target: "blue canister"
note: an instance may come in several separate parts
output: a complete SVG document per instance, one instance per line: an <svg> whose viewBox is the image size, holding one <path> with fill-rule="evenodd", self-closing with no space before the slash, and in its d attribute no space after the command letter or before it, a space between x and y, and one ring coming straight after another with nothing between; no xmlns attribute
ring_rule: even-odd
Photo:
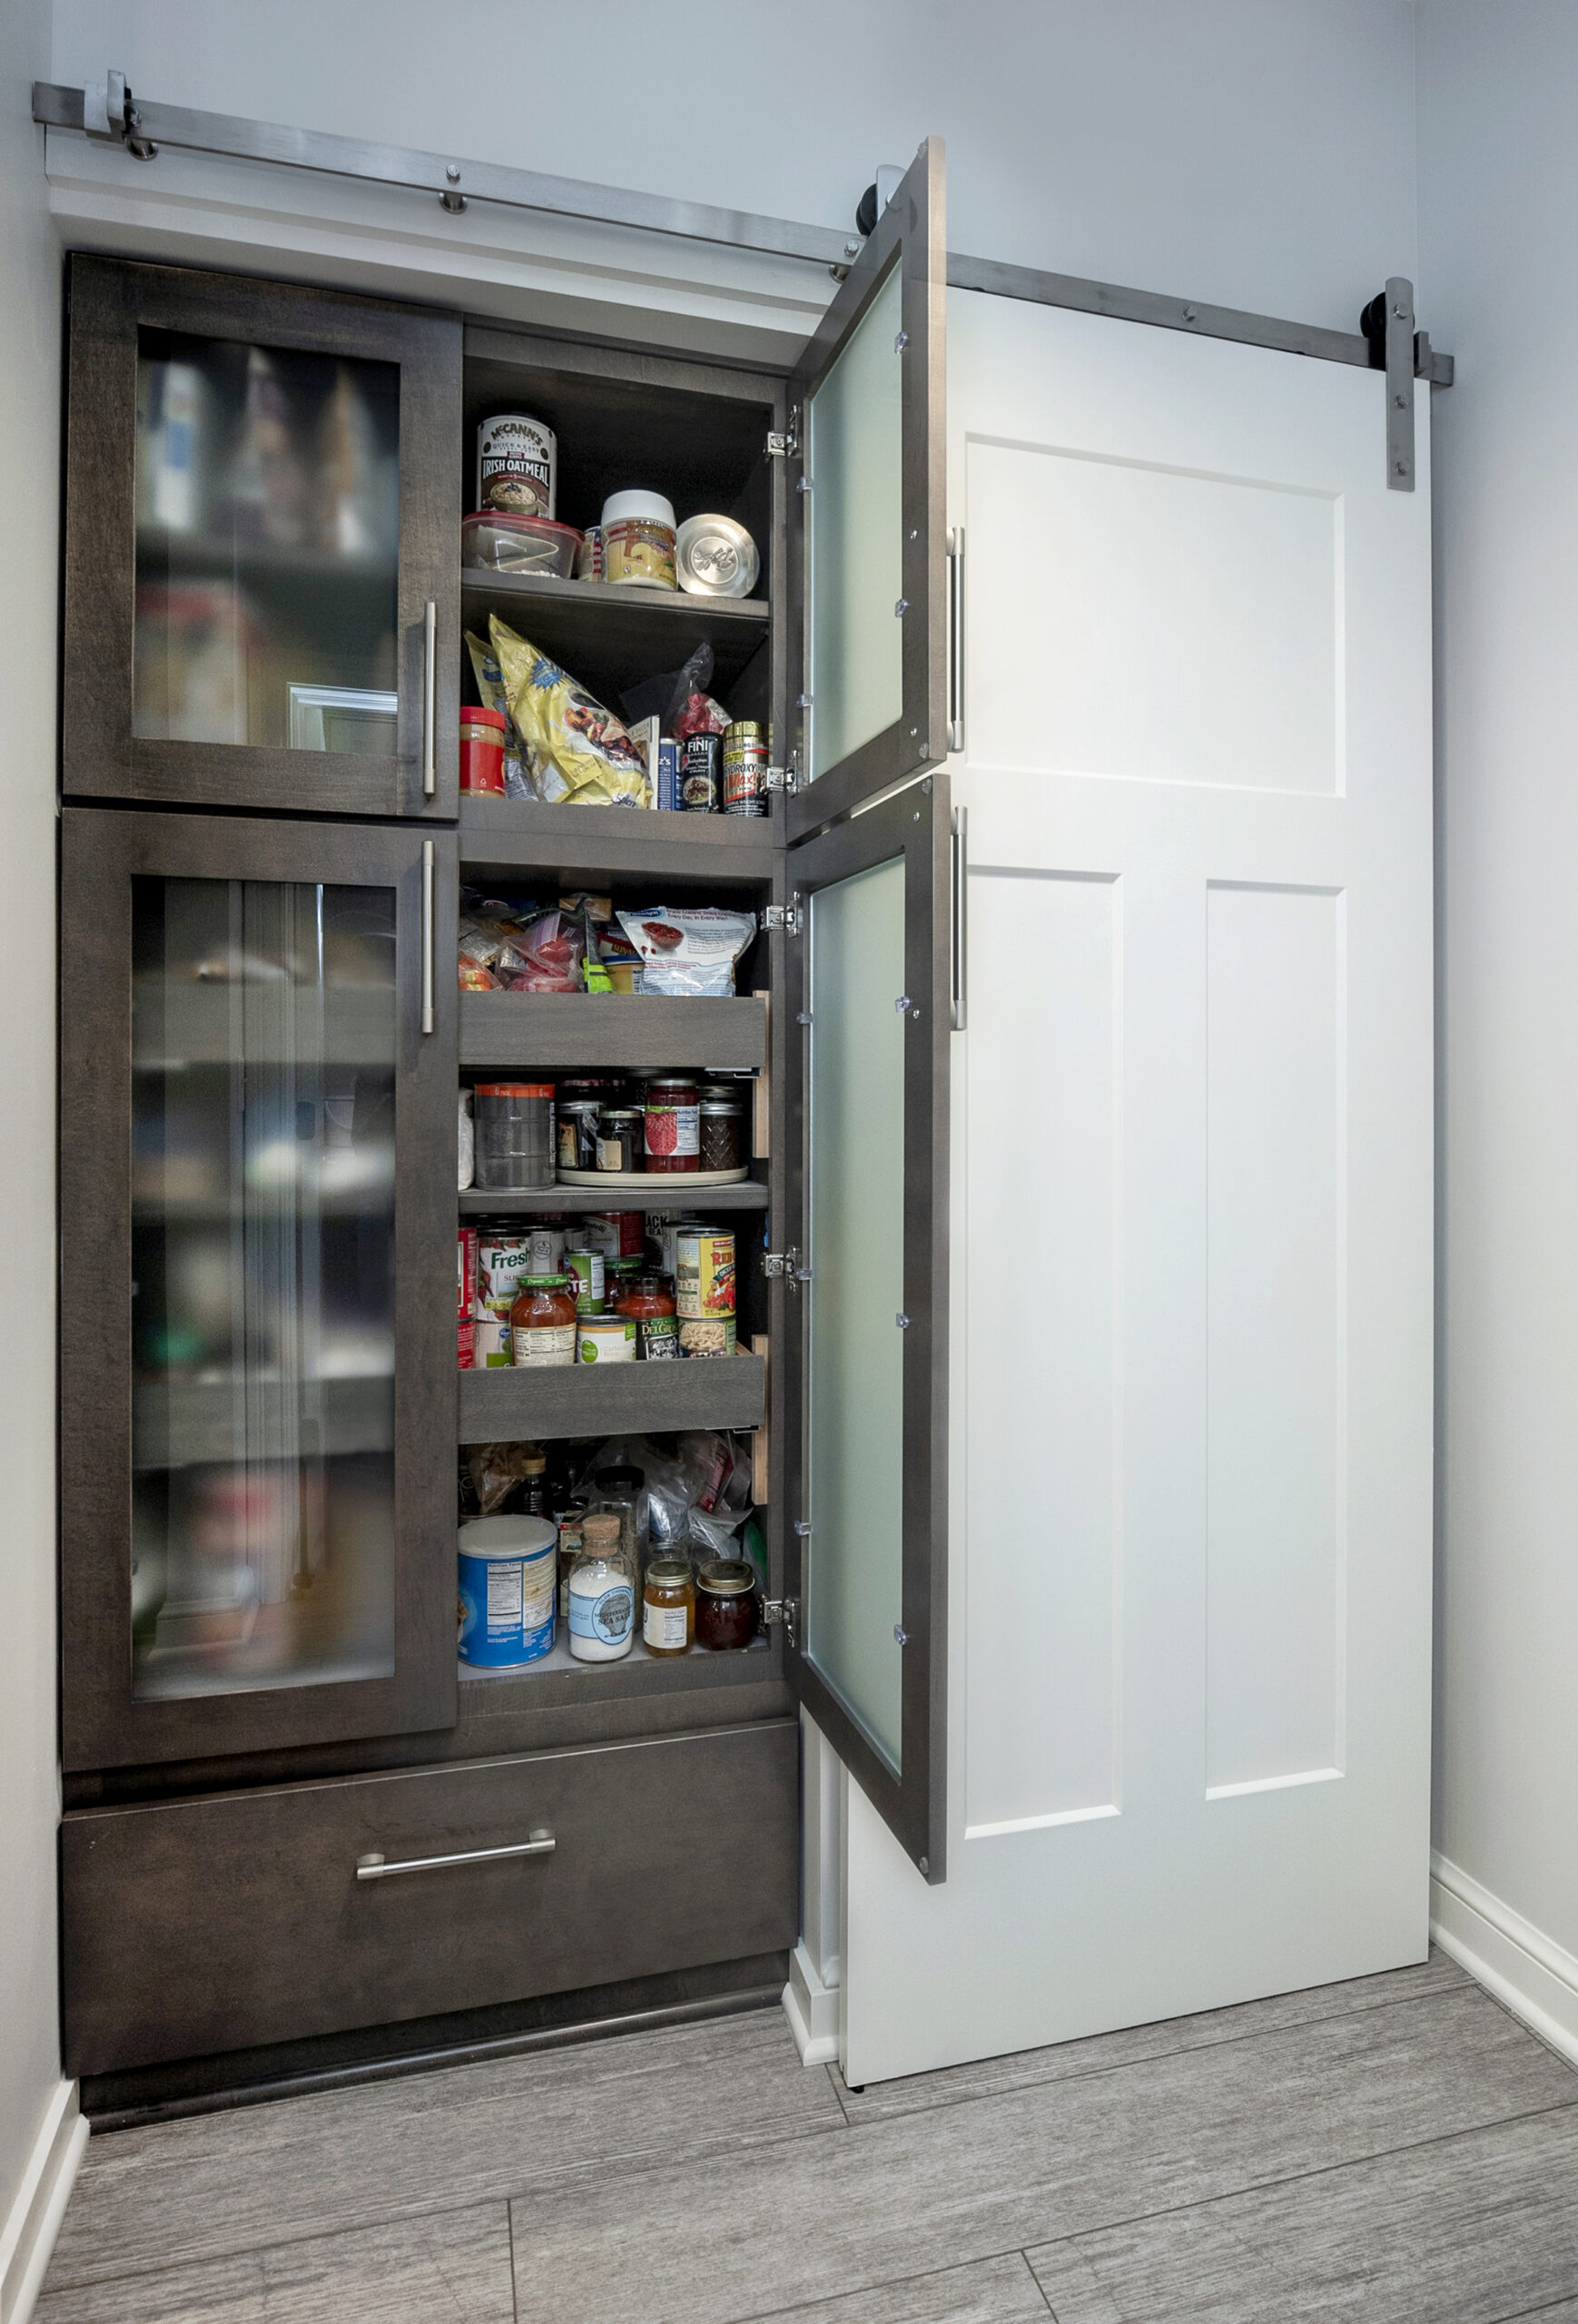
<svg viewBox="0 0 1578 2324"><path fill-rule="evenodd" d="M557 1563L557 1528L542 1519L523 1515L502 1515L472 1520L459 1528L459 1654L461 1661L474 1668L493 1670L518 1668L548 1655L554 1646Z"/></svg>

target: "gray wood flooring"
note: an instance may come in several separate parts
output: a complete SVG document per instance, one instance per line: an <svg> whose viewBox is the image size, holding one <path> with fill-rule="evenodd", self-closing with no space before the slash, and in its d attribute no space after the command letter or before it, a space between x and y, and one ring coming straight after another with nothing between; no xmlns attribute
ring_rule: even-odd
<svg viewBox="0 0 1578 2324"><path fill-rule="evenodd" d="M1421 1967L850 2093L833 2070L802 2068L777 2012L722 2020L93 2138L35 2315L43 2324L1295 2324L1315 2318L1367 2324L1578 2324L1578 2077L1441 1955Z"/></svg>

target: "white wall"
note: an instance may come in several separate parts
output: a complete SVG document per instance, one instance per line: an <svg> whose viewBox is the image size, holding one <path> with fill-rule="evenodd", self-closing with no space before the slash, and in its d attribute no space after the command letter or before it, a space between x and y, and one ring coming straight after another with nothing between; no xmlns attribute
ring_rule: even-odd
<svg viewBox="0 0 1578 2324"><path fill-rule="evenodd" d="M1578 596L1578 17L1569 0L1424 0L1419 21L1423 312L1457 360L1456 384L1436 400L1438 735L1444 1043L1442 1460L1437 1600L1436 1846L1453 1866L1563 1951L1578 1956L1578 731L1573 704Z"/></svg>
<svg viewBox="0 0 1578 2324"><path fill-rule="evenodd" d="M198 0L55 0L54 78L79 84L117 65L146 97L743 207L843 228L878 160L906 161L928 132L947 138L952 248L1355 329L1358 308L1388 273L1415 271L1413 34L1408 0L695 0L662 8L646 0L474 0L462 11L410 0L287 0L248 11Z"/></svg>
<svg viewBox="0 0 1578 2324"><path fill-rule="evenodd" d="M48 65L48 0L2 0L0 31L0 808L5 839L4 909L0 911L0 1625L5 1660L0 1694L0 2314L8 2308L4 2230L58 2082L54 1827L58 1805L55 1754L54 1262L55 725L60 260L44 207L40 133L30 123L29 81Z"/></svg>

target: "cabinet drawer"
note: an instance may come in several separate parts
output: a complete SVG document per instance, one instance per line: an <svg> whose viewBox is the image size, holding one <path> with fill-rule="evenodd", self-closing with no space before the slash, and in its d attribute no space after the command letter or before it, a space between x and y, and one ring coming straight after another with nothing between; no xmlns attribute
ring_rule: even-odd
<svg viewBox="0 0 1578 2324"><path fill-rule="evenodd" d="M547 1753L67 1816L62 1832L65 2050L68 2073L96 2073L636 1978L788 1947L797 1934L797 1726L785 1720L602 1748ZM547 1828L553 1850L359 1880L358 1859L381 1855L387 1865L511 1846Z"/></svg>

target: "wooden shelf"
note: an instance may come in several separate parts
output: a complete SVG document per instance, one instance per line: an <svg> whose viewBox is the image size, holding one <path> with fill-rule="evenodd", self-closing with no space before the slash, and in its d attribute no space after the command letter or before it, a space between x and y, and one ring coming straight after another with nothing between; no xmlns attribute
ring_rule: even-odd
<svg viewBox="0 0 1578 2324"><path fill-rule="evenodd" d="M462 796L458 824L462 875L547 870L561 886L607 889L611 881L646 880L682 882L690 887L715 887L742 883L769 885L782 862L781 806L766 817L754 818Z"/></svg>
<svg viewBox="0 0 1578 2324"><path fill-rule="evenodd" d="M462 1068L495 1070L619 1068L762 1069L766 1057L766 1009L762 999L753 996L726 999L679 999L662 996L463 992L459 996L459 1061Z"/></svg>
<svg viewBox="0 0 1578 2324"><path fill-rule="evenodd" d="M710 690L724 696L768 635L772 609L764 599L733 600L608 584L464 567L459 579L466 625L486 633L488 615L494 613L594 690L613 681L619 689L680 665L696 644L712 644L715 668Z"/></svg>
<svg viewBox="0 0 1578 2324"><path fill-rule="evenodd" d="M654 1173L638 1190L626 1187L606 1188L558 1185L526 1192L496 1193L472 1187L459 1194L460 1216L480 1214L593 1213L631 1209L651 1212L690 1210L765 1211L769 1202L769 1188L764 1180L748 1180L711 1187L693 1186L685 1176Z"/></svg>
<svg viewBox="0 0 1578 2324"><path fill-rule="evenodd" d="M504 1367L459 1372L459 1443L466 1443L701 1429L755 1429L764 1421L765 1364L760 1356L735 1355L602 1366Z"/></svg>

